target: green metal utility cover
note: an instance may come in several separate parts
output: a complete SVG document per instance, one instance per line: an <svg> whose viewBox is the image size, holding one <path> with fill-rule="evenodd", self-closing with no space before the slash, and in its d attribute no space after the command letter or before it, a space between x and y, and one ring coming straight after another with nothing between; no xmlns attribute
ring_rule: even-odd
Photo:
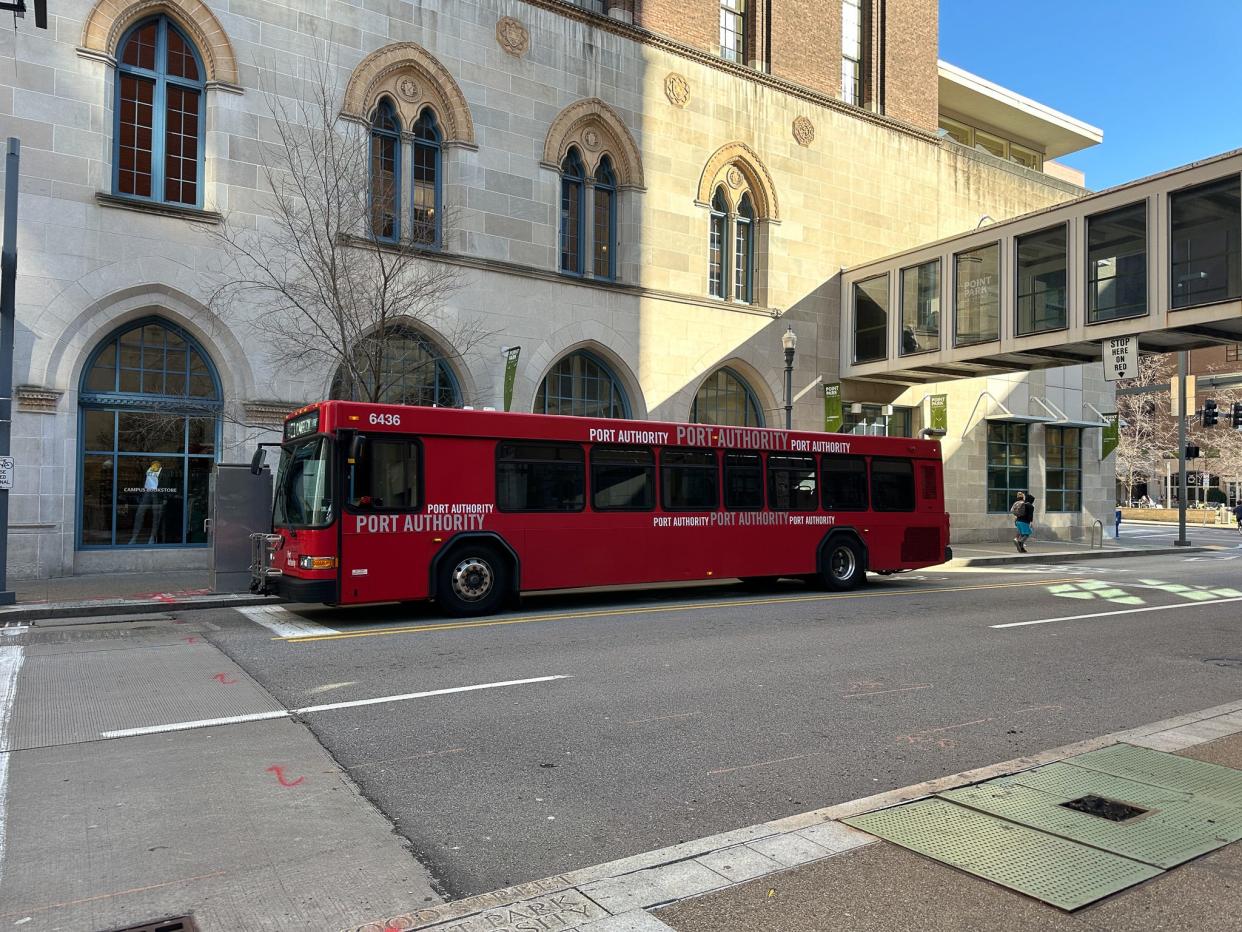
<svg viewBox="0 0 1242 932"><path fill-rule="evenodd" d="M1051 793L1025 785L1023 774L938 794L947 800L1061 837L1162 868L1170 868L1242 837L1242 813L1210 802L1061 764L1052 766L1078 771L1088 778L1082 792ZM1064 803L1086 796L1096 796L1137 806L1148 812L1124 821L1114 821L1064 807Z"/></svg>
<svg viewBox="0 0 1242 932"><path fill-rule="evenodd" d="M970 809L936 797L843 820L846 824L1066 910L1073 910L1162 873L1158 868Z"/></svg>
<svg viewBox="0 0 1242 932"><path fill-rule="evenodd" d="M1079 767L1159 787L1211 798L1230 807L1242 808L1242 772L1231 768L1125 744L1118 744L1069 758L1067 762Z"/></svg>

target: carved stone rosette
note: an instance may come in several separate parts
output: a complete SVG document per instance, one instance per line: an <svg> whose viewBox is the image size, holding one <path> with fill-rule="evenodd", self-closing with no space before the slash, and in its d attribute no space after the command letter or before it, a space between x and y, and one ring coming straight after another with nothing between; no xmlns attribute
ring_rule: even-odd
<svg viewBox="0 0 1242 932"><path fill-rule="evenodd" d="M667 75L664 84L664 89L667 98L672 105L679 108L683 108L687 106L691 98L690 89L687 79L679 73L672 72Z"/></svg>
<svg viewBox="0 0 1242 932"><path fill-rule="evenodd" d="M503 50L510 55L520 58L529 50L530 40L529 32L520 21L512 17L506 16L498 21L496 29L497 40Z"/></svg>
<svg viewBox="0 0 1242 932"><path fill-rule="evenodd" d="M815 127L811 120L804 116L799 116L793 121L792 128L793 137L800 146L809 147L815 139L816 132Z"/></svg>

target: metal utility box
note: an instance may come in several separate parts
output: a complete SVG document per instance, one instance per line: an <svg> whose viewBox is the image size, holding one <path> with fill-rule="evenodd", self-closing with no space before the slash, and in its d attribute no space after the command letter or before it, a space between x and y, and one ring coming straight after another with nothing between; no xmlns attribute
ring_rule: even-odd
<svg viewBox="0 0 1242 932"><path fill-rule="evenodd" d="M256 475L249 464L220 464L213 469L210 486L210 513L208 529L210 586L213 592L247 592L251 581L251 534L269 532L271 527L273 483L270 469L264 465Z"/></svg>

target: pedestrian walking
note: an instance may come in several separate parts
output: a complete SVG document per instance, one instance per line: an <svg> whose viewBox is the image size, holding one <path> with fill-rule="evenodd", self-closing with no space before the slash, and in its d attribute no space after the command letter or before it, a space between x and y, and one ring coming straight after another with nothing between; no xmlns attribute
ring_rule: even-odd
<svg viewBox="0 0 1242 932"><path fill-rule="evenodd" d="M1118 503L1115 508L1114 518L1115 524L1115 538L1119 539L1120 533L1120 527L1122 520L1122 507L1120 503Z"/></svg>
<svg viewBox="0 0 1242 932"><path fill-rule="evenodd" d="M1242 534L1242 500L1240 500L1233 510L1234 517L1236 521L1239 533Z"/></svg>
<svg viewBox="0 0 1242 932"><path fill-rule="evenodd" d="M1010 512L1014 519L1016 534L1013 541L1018 552L1026 553L1025 541L1030 537L1032 532L1031 521L1033 517L1034 509L1032 502L1025 492L1018 492Z"/></svg>

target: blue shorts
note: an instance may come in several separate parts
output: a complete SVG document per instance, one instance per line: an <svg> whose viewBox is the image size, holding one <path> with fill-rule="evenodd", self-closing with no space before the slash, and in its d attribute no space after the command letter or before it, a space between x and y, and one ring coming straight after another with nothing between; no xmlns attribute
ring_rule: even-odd
<svg viewBox="0 0 1242 932"><path fill-rule="evenodd" d="M1014 522L1019 535L1030 536L1032 532L1032 529L1030 523L1018 520Z"/></svg>

